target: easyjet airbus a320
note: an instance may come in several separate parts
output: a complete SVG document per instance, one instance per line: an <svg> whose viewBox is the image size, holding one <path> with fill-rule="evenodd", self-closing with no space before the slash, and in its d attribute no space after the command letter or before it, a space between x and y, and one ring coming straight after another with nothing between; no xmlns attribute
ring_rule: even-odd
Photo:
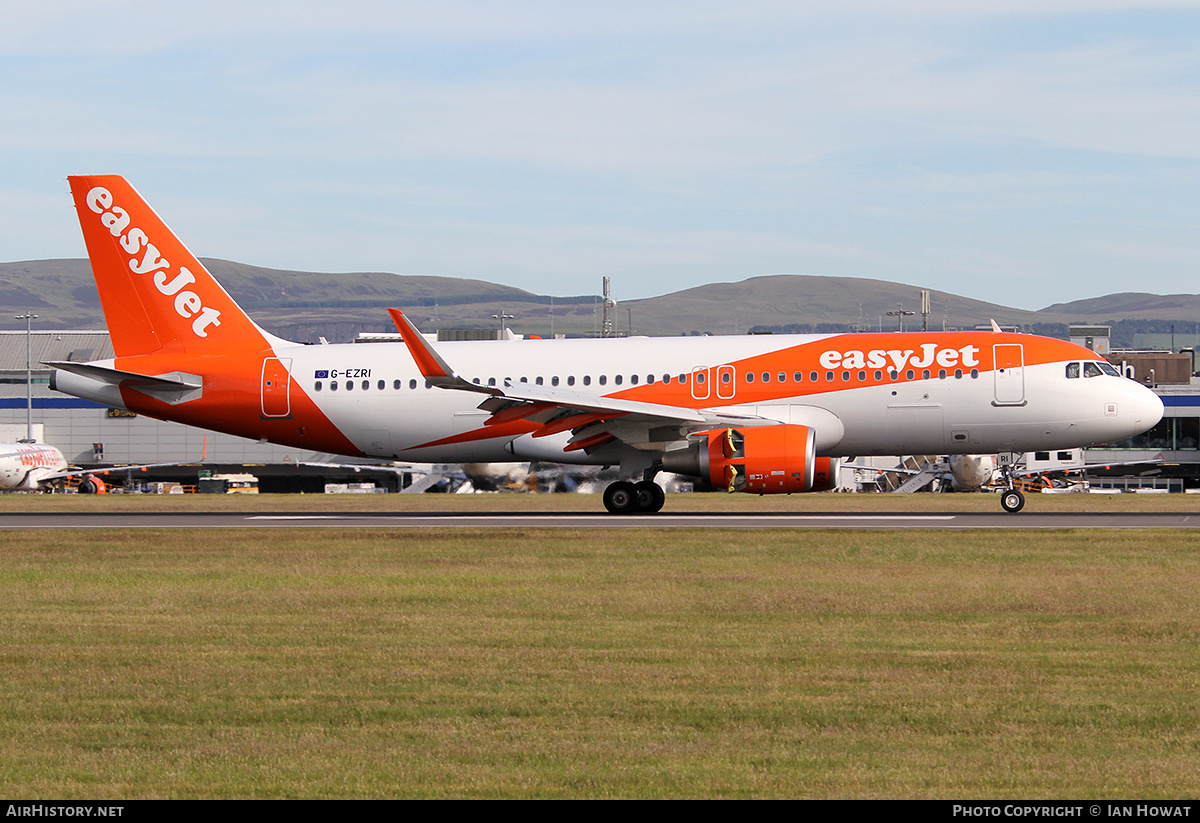
<svg viewBox="0 0 1200 823"><path fill-rule="evenodd" d="M437 462L542 461L619 466L621 479L608 487L603 500L610 513L657 512L665 498L654 478L660 470L704 478L720 489L761 494L819 491L835 484L838 459L849 455L968 454L1066 449L1120 440L1151 428L1163 415L1162 401L1087 349L1060 340L996 332L605 339L429 343L400 311L390 310L404 343L312 346L290 343L265 332L247 316L129 184L119 176L77 176L69 180L114 347L115 359L86 363L54 363L53 389L148 416L310 450L374 458ZM1024 499L1013 489L1001 497L1005 509L1018 510Z"/></svg>

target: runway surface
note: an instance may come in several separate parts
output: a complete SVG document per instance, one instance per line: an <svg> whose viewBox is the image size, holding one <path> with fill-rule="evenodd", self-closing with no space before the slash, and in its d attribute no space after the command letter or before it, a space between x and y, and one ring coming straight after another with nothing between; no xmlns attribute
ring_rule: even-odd
<svg viewBox="0 0 1200 823"><path fill-rule="evenodd" d="M206 512L174 513L151 512L57 513L13 513L0 516L0 529L138 529L329 528L414 529L424 528L581 528L654 529L692 528L715 529L959 529L1011 530L1018 529L1157 529L1200 528L1200 513L1161 512L1147 513L952 513L849 513L827 512L785 513L662 513L655 515L614 516L600 513L510 513Z"/></svg>

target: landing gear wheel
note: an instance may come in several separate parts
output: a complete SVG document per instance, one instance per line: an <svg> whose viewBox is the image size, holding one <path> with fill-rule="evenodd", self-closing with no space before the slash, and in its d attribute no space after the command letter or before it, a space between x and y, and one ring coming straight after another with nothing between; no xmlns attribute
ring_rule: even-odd
<svg viewBox="0 0 1200 823"><path fill-rule="evenodd" d="M634 492L637 512L652 513L660 511L665 502L665 493L660 486L652 481L643 481L634 485Z"/></svg>
<svg viewBox="0 0 1200 823"><path fill-rule="evenodd" d="M603 497L605 507L611 514L627 514L636 510L637 500L634 484L624 481L619 481L611 484L606 488Z"/></svg>
<svg viewBox="0 0 1200 823"><path fill-rule="evenodd" d="M1007 512L1012 513L1018 512L1023 508L1025 501L1023 493L1016 489L1011 489L1002 492L1001 501L1002 508Z"/></svg>

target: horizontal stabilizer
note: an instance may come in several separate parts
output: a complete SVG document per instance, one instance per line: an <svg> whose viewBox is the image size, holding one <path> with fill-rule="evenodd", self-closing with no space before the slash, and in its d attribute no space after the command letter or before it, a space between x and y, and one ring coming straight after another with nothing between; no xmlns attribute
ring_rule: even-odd
<svg viewBox="0 0 1200 823"><path fill-rule="evenodd" d="M43 365L51 366L55 368L115 385L126 383L129 387L181 391L197 390L202 388L202 381L197 377L190 375L184 375L185 379L166 376L154 376L119 370L92 364L62 361L46 361Z"/></svg>

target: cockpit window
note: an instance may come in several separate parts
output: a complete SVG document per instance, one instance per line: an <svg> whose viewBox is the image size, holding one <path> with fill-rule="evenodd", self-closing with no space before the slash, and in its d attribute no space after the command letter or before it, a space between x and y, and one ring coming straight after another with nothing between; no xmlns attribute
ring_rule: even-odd
<svg viewBox="0 0 1200 823"><path fill-rule="evenodd" d="M1066 363L1066 377L1070 379L1076 379L1080 377L1080 363L1076 362Z"/></svg>
<svg viewBox="0 0 1200 823"><path fill-rule="evenodd" d="M1084 377L1089 378L1102 375L1102 372L1098 364L1094 361L1086 361L1084 364Z"/></svg>
<svg viewBox="0 0 1200 823"><path fill-rule="evenodd" d="M1121 377L1120 371L1113 365L1107 362L1099 362L1098 365L1102 372L1107 375L1117 377Z"/></svg>

